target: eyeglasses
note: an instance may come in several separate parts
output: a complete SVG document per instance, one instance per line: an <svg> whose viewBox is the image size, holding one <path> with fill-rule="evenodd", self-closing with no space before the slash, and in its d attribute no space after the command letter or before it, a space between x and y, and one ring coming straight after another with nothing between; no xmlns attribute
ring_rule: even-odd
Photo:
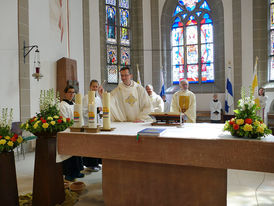
<svg viewBox="0 0 274 206"><path fill-rule="evenodd" d="M66 92L69 94L75 94L75 92Z"/></svg>

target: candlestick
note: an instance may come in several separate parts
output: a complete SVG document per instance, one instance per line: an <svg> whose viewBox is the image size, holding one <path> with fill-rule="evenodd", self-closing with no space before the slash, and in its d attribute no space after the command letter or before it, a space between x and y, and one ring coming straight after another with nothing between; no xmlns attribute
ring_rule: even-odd
<svg viewBox="0 0 274 206"><path fill-rule="evenodd" d="M104 92L103 95L103 129L107 129L107 130L111 128L110 125L110 93Z"/></svg>

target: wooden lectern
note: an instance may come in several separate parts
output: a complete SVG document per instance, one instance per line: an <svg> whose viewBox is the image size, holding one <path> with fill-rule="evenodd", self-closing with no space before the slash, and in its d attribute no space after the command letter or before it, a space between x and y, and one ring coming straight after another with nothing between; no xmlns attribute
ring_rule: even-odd
<svg viewBox="0 0 274 206"><path fill-rule="evenodd" d="M71 59L64 57L57 61L57 91L59 92L61 100L64 98L64 91L65 87L69 84L75 87L75 91L78 92L79 85L77 79L77 64L76 60Z"/></svg>

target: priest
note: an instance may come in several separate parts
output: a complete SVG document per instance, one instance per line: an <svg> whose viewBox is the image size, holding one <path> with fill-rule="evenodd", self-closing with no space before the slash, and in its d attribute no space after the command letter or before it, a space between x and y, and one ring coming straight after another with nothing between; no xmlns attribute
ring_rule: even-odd
<svg viewBox="0 0 274 206"><path fill-rule="evenodd" d="M196 121L196 99L195 94L188 90L189 86L188 80L184 79L181 81L180 82L180 91L179 91L172 95L174 96L172 98L170 111L173 112L181 112L181 110L179 104L179 96L189 96L189 107L184 113L184 114L186 117L186 122L191 123L195 123Z"/></svg>
<svg viewBox="0 0 274 206"><path fill-rule="evenodd" d="M153 87L152 85L148 84L147 86L146 84L146 88L145 86L147 92L149 96L150 101L152 106L152 111L155 112L164 112L164 103L161 97L154 92Z"/></svg>
<svg viewBox="0 0 274 206"><path fill-rule="evenodd" d="M122 82L118 84L118 86L111 92L110 99L110 106L111 120L121 122L135 122L150 121L151 119L148 114L152 111L151 104L147 93L143 87L139 84L132 80L131 81L132 75L129 67L124 67L120 69L120 74ZM100 93L102 93L104 89L100 88Z"/></svg>

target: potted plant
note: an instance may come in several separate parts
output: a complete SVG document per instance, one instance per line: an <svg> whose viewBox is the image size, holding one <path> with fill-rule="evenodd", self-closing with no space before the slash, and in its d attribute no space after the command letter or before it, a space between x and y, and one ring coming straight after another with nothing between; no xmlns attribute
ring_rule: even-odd
<svg viewBox="0 0 274 206"><path fill-rule="evenodd" d="M34 183L33 181L33 205L50 206L50 205L61 204L65 200L64 185L62 173L62 167L61 163L57 164L56 161L56 140L57 132L63 131L67 128L73 125L73 120L67 118L63 118L60 114L59 106L60 100L59 95L55 93L53 89L45 91L41 91L40 96L40 112L35 116L31 118L21 125L21 128L30 132L37 136L35 152Z"/></svg>
<svg viewBox="0 0 274 206"><path fill-rule="evenodd" d="M11 132L11 126L13 110L11 108L9 114L8 118L8 108L3 108L2 113L0 117L0 184L0 194L1 204L6 205L19 205L18 198L18 193L16 175L14 155L13 149L15 148L23 142L23 138L14 133Z"/></svg>

